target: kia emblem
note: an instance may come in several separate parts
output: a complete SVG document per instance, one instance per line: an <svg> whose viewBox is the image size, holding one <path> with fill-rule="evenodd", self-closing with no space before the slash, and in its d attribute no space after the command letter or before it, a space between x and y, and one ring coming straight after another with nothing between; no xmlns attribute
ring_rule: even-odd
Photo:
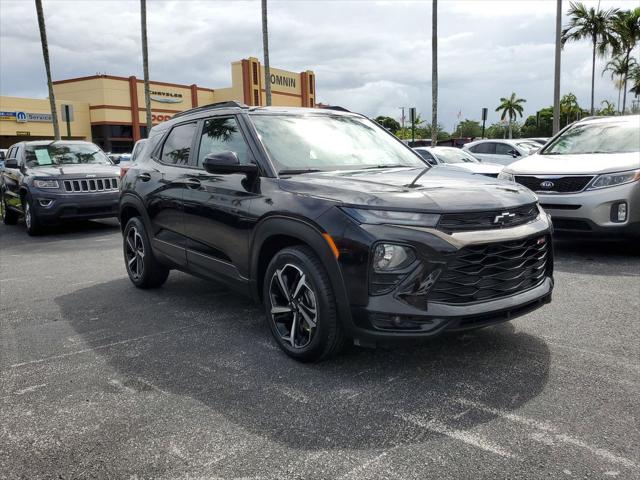
<svg viewBox="0 0 640 480"><path fill-rule="evenodd" d="M555 185L553 182L549 181L544 181L540 183L540 187L547 189L550 189L554 187Z"/></svg>

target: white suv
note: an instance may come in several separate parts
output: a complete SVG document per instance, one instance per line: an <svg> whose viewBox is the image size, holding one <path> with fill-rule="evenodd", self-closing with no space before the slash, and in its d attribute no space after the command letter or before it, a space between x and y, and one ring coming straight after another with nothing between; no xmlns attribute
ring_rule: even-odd
<svg viewBox="0 0 640 480"><path fill-rule="evenodd" d="M574 232L616 234L634 236L640 236L640 114L630 116L589 118L575 123L564 129L536 154L511 164L504 169L498 178L511 180L526 186L538 194L541 206L552 216L555 229Z"/></svg>

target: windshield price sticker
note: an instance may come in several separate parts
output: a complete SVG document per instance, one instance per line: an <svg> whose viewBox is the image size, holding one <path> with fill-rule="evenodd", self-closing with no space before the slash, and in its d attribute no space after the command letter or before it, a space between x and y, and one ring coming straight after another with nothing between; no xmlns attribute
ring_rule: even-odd
<svg viewBox="0 0 640 480"><path fill-rule="evenodd" d="M37 149L36 148L35 153L37 159L38 165L42 166L45 165L52 165L53 163L51 158L47 149Z"/></svg>

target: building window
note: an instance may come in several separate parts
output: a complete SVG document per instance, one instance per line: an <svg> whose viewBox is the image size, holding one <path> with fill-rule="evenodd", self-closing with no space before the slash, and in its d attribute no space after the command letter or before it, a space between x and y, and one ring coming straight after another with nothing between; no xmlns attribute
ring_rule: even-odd
<svg viewBox="0 0 640 480"><path fill-rule="evenodd" d="M314 94L314 76L310 75L309 78L309 90L310 94Z"/></svg>
<svg viewBox="0 0 640 480"><path fill-rule="evenodd" d="M257 63L252 63L253 71L253 83L257 85L258 83L258 68Z"/></svg>
<svg viewBox="0 0 640 480"><path fill-rule="evenodd" d="M260 94L258 90L254 90L254 105L258 106L259 104L260 106Z"/></svg>

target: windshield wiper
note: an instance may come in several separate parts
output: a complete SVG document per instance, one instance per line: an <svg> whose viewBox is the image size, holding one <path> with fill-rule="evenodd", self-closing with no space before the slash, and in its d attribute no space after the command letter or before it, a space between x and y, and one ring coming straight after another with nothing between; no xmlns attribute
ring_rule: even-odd
<svg viewBox="0 0 640 480"><path fill-rule="evenodd" d="M398 164L382 164L380 165L371 166L367 167L363 167L362 169L373 169L394 168L403 168L401 167L410 168L417 168L406 165Z"/></svg>
<svg viewBox="0 0 640 480"><path fill-rule="evenodd" d="M323 170L313 168L309 168L307 169L289 169L281 170L277 173L280 175L292 175L296 174L313 173L320 172Z"/></svg>

